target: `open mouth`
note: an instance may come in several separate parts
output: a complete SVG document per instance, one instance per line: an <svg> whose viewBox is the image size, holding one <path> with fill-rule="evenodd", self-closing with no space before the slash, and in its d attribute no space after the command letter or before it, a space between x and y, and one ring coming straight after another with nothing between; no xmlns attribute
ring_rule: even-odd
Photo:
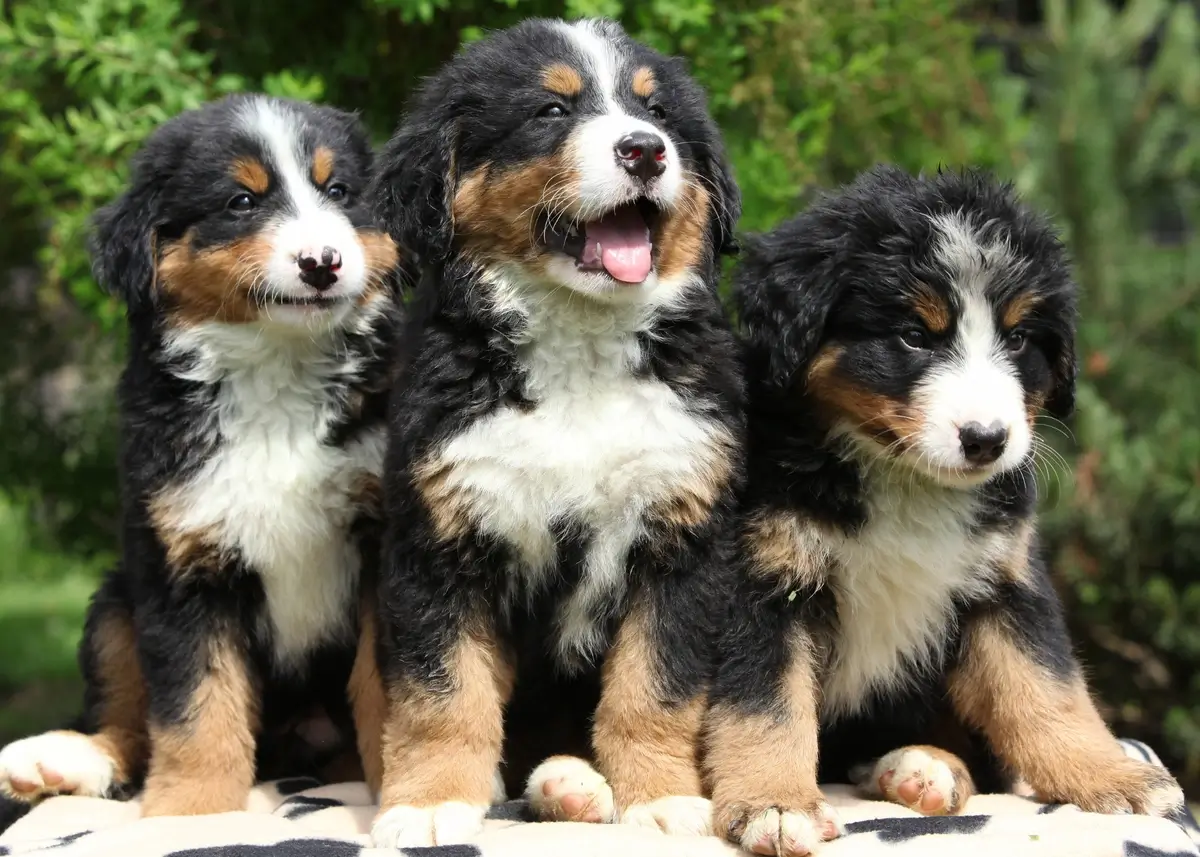
<svg viewBox="0 0 1200 857"><path fill-rule="evenodd" d="M578 270L605 273L616 281L627 284L639 284L645 281L653 268L654 260L653 235L662 213L658 206L645 197L632 202L623 204L593 221L570 221L543 213L539 231L545 247L572 257Z"/></svg>

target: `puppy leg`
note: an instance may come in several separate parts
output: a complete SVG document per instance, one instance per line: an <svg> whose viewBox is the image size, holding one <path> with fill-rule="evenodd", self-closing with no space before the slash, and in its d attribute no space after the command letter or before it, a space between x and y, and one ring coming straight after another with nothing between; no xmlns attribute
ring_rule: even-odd
<svg viewBox="0 0 1200 857"><path fill-rule="evenodd" d="M724 661L720 667L706 726L706 768L713 795L714 831L753 853L797 857L814 853L822 842L838 837L842 825L819 789L817 781L819 695L812 642L798 629L790 629L780 607L753 607L737 618L723 639Z"/></svg>
<svg viewBox="0 0 1200 857"><path fill-rule="evenodd" d="M383 773L380 811L373 825L372 838L377 847L409 847L460 843L477 835L492 797L503 737L503 708L512 690L513 672L508 655L502 649L490 621L479 617L465 617L453 628L434 629L417 644L423 651L410 650L400 669L385 677L388 706L383 731ZM428 657L423 666L413 662Z"/></svg>
<svg viewBox="0 0 1200 857"><path fill-rule="evenodd" d="M856 777L857 783L867 797L886 799L925 815L949 815L958 813L975 791L974 783L964 762L952 753L933 746L913 745L893 750L865 769L861 777Z"/></svg>
<svg viewBox="0 0 1200 857"><path fill-rule="evenodd" d="M120 793L144 773L147 751L145 683L138 665L133 620L125 598L124 581L119 571L111 573L91 600L80 650L80 660L85 680L85 732L55 731L17 741L0 750L0 794L33 803L48 795L63 794L102 797Z"/></svg>
<svg viewBox="0 0 1200 857"><path fill-rule="evenodd" d="M372 796L378 800L382 783L382 751L381 746L383 727L387 714L387 700L378 667L377 653L376 614L373 599L364 598L360 612L360 628L358 645L348 687L355 725L357 743L362 769Z"/></svg>
<svg viewBox="0 0 1200 857"><path fill-rule="evenodd" d="M255 755L259 710L259 687L234 619L219 614L215 606L229 596L209 583L198 579L166 581L139 605L139 655L149 692L150 762L141 806L144 816L198 815L243 810L255 777Z"/></svg>
<svg viewBox="0 0 1200 857"><path fill-rule="evenodd" d="M1139 813L1165 817L1183 805L1183 793L1167 771L1127 757L1096 711L1070 649L1058 601L1046 580L1041 584L1016 583L1002 611L976 618L966 629L960 663L950 676L950 697L961 718L984 733L999 758L1030 785L1042 800L1074 804L1086 811L1109 813Z"/></svg>
<svg viewBox="0 0 1200 857"><path fill-rule="evenodd" d="M603 667L601 699L595 715L593 741L598 767L611 787L620 822L655 827L669 833L705 835L711 831L711 805L703 796L698 757L705 700L704 687L707 657L702 647L681 632L679 613L662 609L663 588L656 593L644 593L621 625ZM691 620L696 623L702 614L694 613ZM676 593L686 600L687 592Z"/></svg>

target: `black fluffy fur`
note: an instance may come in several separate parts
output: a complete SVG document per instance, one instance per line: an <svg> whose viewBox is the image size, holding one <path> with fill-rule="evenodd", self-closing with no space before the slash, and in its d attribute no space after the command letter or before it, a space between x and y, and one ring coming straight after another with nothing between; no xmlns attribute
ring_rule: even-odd
<svg viewBox="0 0 1200 857"><path fill-rule="evenodd" d="M385 489L387 528L382 568L380 660L385 683L413 683L434 692L448 691L455 679L445 658L470 617L483 616L519 667L515 694L509 705L505 776L510 790L519 789L533 765L551 753L588 754L590 715L600 692L597 664L564 664L553 653L554 613L577 588L592 533L568 512L553 522L558 556L533 600L505 603L517 555L509 542L475 527L459 539L440 541L412 474L431 454L481 421L502 411L536 412L541 403L529 391L519 345L526 327L523 316L496 310L481 264L458 242L450 207L460 178L486 162L498 171L557 153L576 121L594 115L598 105L585 88L570 118L554 125L532 121L548 96L539 83L540 68L555 61L578 64L578 55L552 21L530 20L471 46L421 86L382 159L375 197L381 219L408 257L419 259L421 271L393 394ZM739 195L701 91L679 63L630 40L615 24L602 30L613 43L625 76L641 65L652 69L667 117L659 124L675 142L687 169L712 195L705 253L694 273L703 283L673 308L660 310L637 340L644 356L628 379L664 385L683 399L689 412L722 426L736 442L742 436L741 385L733 340L716 292L719 253L734 251L733 229L740 209ZM725 578L723 551L740 464L734 455L733 478L703 523L683 533L651 521L627 555L628 593L599 607L605 640L602 653L633 603L644 600L655 619L653 648L665 703L692 698L706 683L714 629L712 612ZM632 116L647 117L645 105L628 100L622 103Z"/></svg>
<svg viewBox="0 0 1200 857"><path fill-rule="evenodd" d="M931 249L937 237L929 216L963 212L982 227L981 240L1004 239L1027 268L999 272L993 299L997 305L1021 292L1036 295L1040 303L1025 323L1032 344L1015 364L1027 396L1044 396L1046 412L1062 420L1073 410L1075 291L1063 249L1045 221L1022 206L1011 189L980 173L949 173L916 179L895 168L878 168L764 236L747 240L735 283L738 312L743 325L749 395L748 483L741 509L744 524L764 514L785 513L852 537L870 524L863 477L866 460L842 440L832 436L831 416L806 390L807 372L819 349L832 342L846 345L842 371L863 388L902 400L932 365L893 344L914 321L903 300L913 283L923 282L949 297L952 287ZM797 632L812 638L818 652L818 677L836 655L838 578L837 567L828 567L819 584L797 590L781 589L777 578L756 572L753 553L742 550L739 588L720 649L723 656L711 699L751 714L778 710L782 677L790 662L788 643ZM982 790L995 790L1012 782L978 734L967 734L946 703L945 676L956 663L960 632L944 640L940 668L909 662L900 690L864 698L859 714L825 722L821 734L820 782L849 782L851 769L906 744L936 743L962 754ZM985 595L955 604L959 632L981 615L1001 616L1016 633L1022 650L1063 682L1078 673L1059 602L1035 543L1028 558L1030 585L998 583ZM1033 518L1038 498L1032 458L971 490L980 498L972 525L977 538L1011 529Z"/></svg>

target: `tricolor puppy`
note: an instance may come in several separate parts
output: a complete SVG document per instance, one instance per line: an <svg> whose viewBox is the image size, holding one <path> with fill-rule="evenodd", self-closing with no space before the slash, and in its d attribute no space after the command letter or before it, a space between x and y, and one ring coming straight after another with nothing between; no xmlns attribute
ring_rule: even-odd
<svg viewBox="0 0 1200 857"><path fill-rule="evenodd" d="M54 732L13 743L0 752L0 789L25 800L60 792L104 796L145 777L145 815L214 813L242 809L255 778L256 758L312 706L353 735L350 720L357 720L367 774L377 782L381 688L375 673L369 620L360 628L359 592L377 557L379 480L385 447L386 387L397 318L391 280L397 254L390 238L374 229L362 196L373 159L369 141L355 117L337 110L259 96L233 97L181 115L156 131L133 161L130 188L96 217L93 253L96 279L122 296L128 306L129 360L119 385L123 507L122 562L93 600L80 655L88 688L83 731ZM365 656L353 666L361 630Z"/></svg>
<svg viewBox="0 0 1200 857"><path fill-rule="evenodd" d="M492 772L501 757L503 712L537 734L543 753L567 749L551 719L571 708L602 773L577 759L557 759L533 778L535 803L550 818L602 791L593 818L698 830L709 827L696 756L718 584L726 569L720 553L741 468L740 379L733 340L716 292L719 254L729 247L740 200L702 93L680 64L632 41L614 22L531 20L468 47L422 87L382 161L377 201L403 253L414 253L422 272L394 395L386 473L387 532L381 580L381 666L389 696L382 809L374 827L374 842L386 846L454 842L476 833L492 793Z"/></svg>
<svg viewBox="0 0 1200 857"><path fill-rule="evenodd" d="M918 179L881 167L755 243L738 275L738 301L747 332L749 407L748 485L739 528L740 593L725 637L706 730L716 831L758 854L807 854L839 829L817 786L820 730L820 781L847 781L850 769L905 744L929 742L958 751L988 789L1018 774L1044 799L1102 812L1168 813L1183 801L1179 788L1165 771L1128 759L1095 710L1067 637L1063 614L1035 540L1037 416L1068 417L1074 402L1076 292L1062 247L1047 223L1021 206L1012 191L977 173ZM869 778L868 788L927 813L956 812L969 792L971 779L956 758L923 746L888 753Z"/></svg>

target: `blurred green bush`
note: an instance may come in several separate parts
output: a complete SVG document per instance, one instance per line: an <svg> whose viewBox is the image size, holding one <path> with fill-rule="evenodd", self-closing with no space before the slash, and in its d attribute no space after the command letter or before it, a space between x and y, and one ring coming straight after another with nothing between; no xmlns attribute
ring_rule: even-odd
<svg viewBox="0 0 1200 857"><path fill-rule="evenodd" d="M63 552L61 579L74 579L114 546L116 505L111 387L122 356L120 308L91 282L82 243L87 215L121 189L127 158L151 129L168 116L228 91L250 89L323 100L359 110L381 142L391 129L412 86L465 41L532 15L611 15L660 50L687 56L725 132L745 196L744 229L765 229L803 205L810 193L884 160L915 170L970 163L994 168L1058 217L1075 253L1085 293L1080 414L1072 426L1048 426L1058 458L1047 458L1049 543L1098 689L1119 729L1152 740L1179 767L1200 775L1200 586L1191 571L1200 557L1200 331L1197 202L1200 131L1200 48L1194 4L1167 0L1128 0L1119 14L1103 0L1046 0L1042 27L1017 26L983 3L947 0L357 0L337 10L308 0L11 0L0 9L0 210L0 332L12 355L0 377L0 491L20 504L37 545ZM0 602L26 577L22 562L0 552ZM10 644L0 634L0 692L30 677L5 674ZM1009 45L1010 70L984 37ZM79 607L64 594L63 616Z"/></svg>

